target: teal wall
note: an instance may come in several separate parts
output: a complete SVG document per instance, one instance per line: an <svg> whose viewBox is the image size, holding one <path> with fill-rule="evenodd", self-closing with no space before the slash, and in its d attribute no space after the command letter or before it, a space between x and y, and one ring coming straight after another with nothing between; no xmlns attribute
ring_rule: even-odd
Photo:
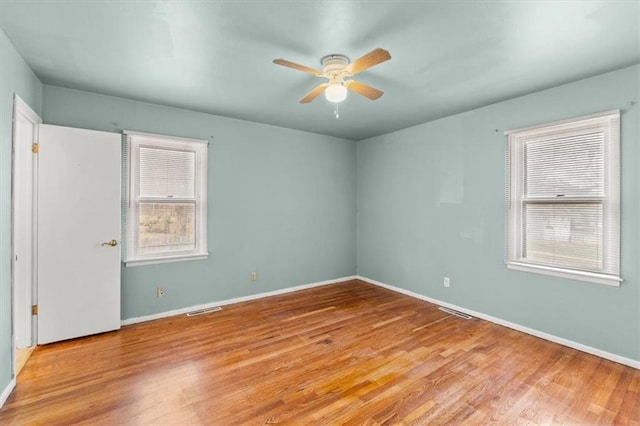
<svg viewBox="0 0 640 426"><path fill-rule="evenodd" d="M634 66L369 139L357 142L358 220L358 273L362 276L636 360L640 360L640 184L639 97L640 67ZM625 282L618 288L505 269L504 261L505 231L505 130L573 117L616 108L622 109L621 147L622 153L621 270ZM442 284L444 275L451 278L451 287L447 289Z"/></svg>
<svg viewBox="0 0 640 426"><path fill-rule="evenodd" d="M156 105L44 85L43 119L45 123L99 130L119 132L123 129L213 140L209 150L208 221L210 257L206 260L122 268L122 318L126 319L206 303L354 275L356 267L356 175L355 171L356 147L353 141ZM159 300L155 293L158 285L166 289L166 296ZM250 271L258 271L258 281L250 282Z"/></svg>
<svg viewBox="0 0 640 426"><path fill-rule="evenodd" d="M13 377L12 368L13 363L12 344L12 320L11 316L12 304L11 281L11 235L12 137L13 100L14 93L21 97L35 112L40 113L42 101L42 85L15 49L3 31L0 29L0 392L4 391Z"/></svg>

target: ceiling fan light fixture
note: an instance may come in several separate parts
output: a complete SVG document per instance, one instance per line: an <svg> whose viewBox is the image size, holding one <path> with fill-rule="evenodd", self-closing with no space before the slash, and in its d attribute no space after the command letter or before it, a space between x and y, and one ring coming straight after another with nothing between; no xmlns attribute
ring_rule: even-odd
<svg viewBox="0 0 640 426"><path fill-rule="evenodd" d="M273 63L327 79L328 81L315 87L302 98L299 103L306 104L314 100L324 91L327 101L337 104L345 100L347 96L347 91L352 91L371 100L379 99L383 95L383 91L351 79L351 77L374 66L391 59L389 52L381 48L377 48L352 62L345 55L334 54L323 57L321 61L323 68L319 70L282 59L274 59Z"/></svg>
<svg viewBox="0 0 640 426"><path fill-rule="evenodd" d="M347 96L347 88L339 83L331 83L325 90L325 96L328 101L335 103L339 103L345 100Z"/></svg>

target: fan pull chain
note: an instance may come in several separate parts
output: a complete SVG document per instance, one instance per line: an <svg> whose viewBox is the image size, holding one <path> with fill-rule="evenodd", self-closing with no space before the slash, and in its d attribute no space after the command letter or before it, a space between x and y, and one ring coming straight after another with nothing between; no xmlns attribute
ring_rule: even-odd
<svg viewBox="0 0 640 426"><path fill-rule="evenodd" d="M335 107L334 114L336 119L339 119L339 104L337 103L336 102Z"/></svg>

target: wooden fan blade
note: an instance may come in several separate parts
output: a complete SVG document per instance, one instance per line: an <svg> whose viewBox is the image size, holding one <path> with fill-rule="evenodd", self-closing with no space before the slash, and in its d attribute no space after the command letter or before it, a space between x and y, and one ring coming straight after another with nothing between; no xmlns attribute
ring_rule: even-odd
<svg viewBox="0 0 640 426"><path fill-rule="evenodd" d="M380 90L370 86L363 83L352 80L345 81L345 85L348 89L366 97L372 100L375 100L381 97L385 93Z"/></svg>
<svg viewBox="0 0 640 426"><path fill-rule="evenodd" d="M318 76L324 76L322 71L298 64L282 59L274 59L273 63L305 72Z"/></svg>
<svg viewBox="0 0 640 426"><path fill-rule="evenodd" d="M391 59L389 52L381 48L377 48L354 61L345 68L346 71L352 75L354 75L371 67L388 60Z"/></svg>
<svg viewBox="0 0 640 426"><path fill-rule="evenodd" d="M328 85L329 87L329 83L325 83L318 86L311 91L300 100L299 103L308 103L312 101L313 100L325 90Z"/></svg>

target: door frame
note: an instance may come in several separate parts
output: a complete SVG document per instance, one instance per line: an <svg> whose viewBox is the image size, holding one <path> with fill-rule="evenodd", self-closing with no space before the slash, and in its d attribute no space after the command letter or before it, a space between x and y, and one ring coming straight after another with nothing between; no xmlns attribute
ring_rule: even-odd
<svg viewBox="0 0 640 426"><path fill-rule="evenodd" d="M19 165L16 156L17 146L30 150L32 145L37 142L38 134L38 127L42 122L41 117L24 101L18 95L14 93L13 112L12 147L12 183L11 206L11 279L12 305L12 340L13 376L15 380L17 367L16 348L18 315L30 316L31 321L30 336L30 346L34 346L37 341L37 323L28 306L19 309L19 303L25 304L28 299L30 305L36 304L37 298L37 200L37 184L38 162L37 155L25 157ZM31 218L30 230L31 238L24 241L17 238L16 231L16 217L24 216L24 212L17 212L17 191L22 188L27 191L24 199L30 199L30 213L26 216ZM16 283L16 258L19 248L31 253L29 266L31 283ZM31 123L33 130L33 140L29 141L24 138L19 141L16 122L19 117ZM21 173L15 173L25 167L29 168L26 172L31 174L31 182L22 182ZM26 293L26 297L22 300L18 300L18 289L20 285L27 286L23 289ZM19 319L24 321L25 317Z"/></svg>

